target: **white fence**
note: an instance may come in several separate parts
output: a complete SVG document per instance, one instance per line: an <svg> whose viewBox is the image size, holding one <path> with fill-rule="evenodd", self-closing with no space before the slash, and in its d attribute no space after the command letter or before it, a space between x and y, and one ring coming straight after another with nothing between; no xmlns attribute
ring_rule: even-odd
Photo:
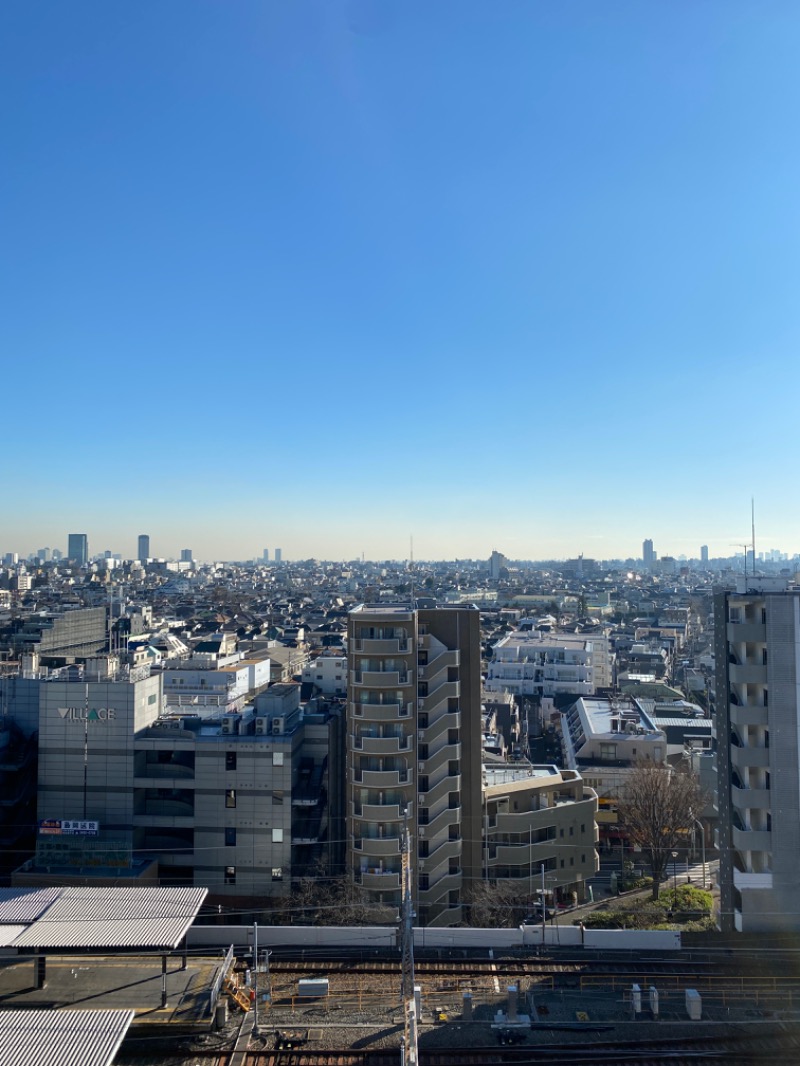
<svg viewBox="0 0 800 1066"><path fill-rule="evenodd" d="M543 944L548 948L567 947L582 947L587 950L614 951L630 950L677 951L681 949L681 934L674 930L582 930L576 926L547 925L543 941L541 925L506 929L448 928L414 928L414 944L417 949L497 950L532 949ZM398 946L397 931L394 927L258 926L259 945L267 948L385 950L396 950ZM187 933L187 945L191 948L220 948L233 944L237 953L242 954L252 947L253 926L218 925L214 926L192 926Z"/></svg>

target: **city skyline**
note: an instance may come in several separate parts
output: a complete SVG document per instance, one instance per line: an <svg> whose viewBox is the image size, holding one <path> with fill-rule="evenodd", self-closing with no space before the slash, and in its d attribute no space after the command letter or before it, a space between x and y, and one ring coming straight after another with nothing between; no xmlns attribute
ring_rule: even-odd
<svg viewBox="0 0 800 1066"><path fill-rule="evenodd" d="M3 123L0 279L6 299L0 338L16 388L0 429L7 454L23 457L2 467L0 541L10 551L48 543L54 513L64 529L86 529L94 548L131 551L139 528L174 555L188 542L198 558L251 558L265 536L292 557L405 558L412 534L418 558L481 557L495 545L511 558L638 557L645 535L664 553L722 556L749 540L749 499L756 494L759 544L791 545L800 524L800 500L785 487L798 455L794 408L797 383L800 149L791 135L799 103L800 13L795 4L719 0L683 6L578 0L570 4L333 2L137 5L9 1L0 10L0 119Z"/></svg>
<svg viewBox="0 0 800 1066"><path fill-rule="evenodd" d="M405 554L396 555L359 553L339 555L323 551L300 553L291 544L288 550L278 545L273 548L262 548L236 555L227 555L213 550L202 552L182 546L168 550L154 550L152 559L210 562L265 562L269 565L314 559L335 562L357 562L363 557L368 562L403 562L413 559L419 562L476 561L488 559L492 551L498 551L510 562L517 562L577 559L581 556L599 561L614 560L633 560L644 561L641 541L638 548L626 553L602 555L579 550L572 553L512 555L493 542L491 549L469 553L440 556L423 554L407 539ZM645 538L652 542L655 559L702 560L702 549L708 547L709 560L743 558L746 549L748 558L752 558L752 542L747 544L742 540L716 550L697 538L682 538L694 545L694 550L675 551L661 550L657 538ZM90 532L88 538L88 554L90 559L100 559L106 552L127 561L139 559L140 535L131 533L123 538L123 545L99 543ZM0 542L0 561L7 554L16 554L20 561L26 561L41 551L60 551L62 565L69 559L68 537L64 535L65 548L52 535L33 547L16 548ZM777 561L773 556L778 552L789 560L800 555L800 550L756 541L756 559L766 561ZM148 535L148 541L157 549L163 542L161 537ZM269 551L269 560L264 559L264 550ZM49 554L43 562L54 561ZM281 552L281 558L276 559L276 551ZM184 545L180 538L173 543ZM134 547L124 547L130 542Z"/></svg>

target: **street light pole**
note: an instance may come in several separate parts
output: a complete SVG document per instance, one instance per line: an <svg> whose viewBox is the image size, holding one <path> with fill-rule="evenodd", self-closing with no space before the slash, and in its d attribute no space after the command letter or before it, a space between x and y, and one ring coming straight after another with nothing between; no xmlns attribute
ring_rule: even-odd
<svg viewBox="0 0 800 1066"><path fill-rule="evenodd" d="M702 887L704 891L706 888L706 862L705 849L704 828L701 821L698 819L694 819L694 824L700 828L701 857L702 865Z"/></svg>
<svg viewBox="0 0 800 1066"><path fill-rule="evenodd" d="M678 854L677 850L672 851L673 865L673 907L677 906L677 884L676 863Z"/></svg>

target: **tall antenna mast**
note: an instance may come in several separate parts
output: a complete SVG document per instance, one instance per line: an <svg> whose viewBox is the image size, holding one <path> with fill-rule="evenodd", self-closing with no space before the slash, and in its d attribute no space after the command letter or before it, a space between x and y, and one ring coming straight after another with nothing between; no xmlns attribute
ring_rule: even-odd
<svg viewBox="0 0 800 1066"><path fill-rule="evenodd" d="M754 506L754 497L751 496L751 516L752 538L753 565L752 569L755 577L756 561L756 548L755 529Z"/></svg>

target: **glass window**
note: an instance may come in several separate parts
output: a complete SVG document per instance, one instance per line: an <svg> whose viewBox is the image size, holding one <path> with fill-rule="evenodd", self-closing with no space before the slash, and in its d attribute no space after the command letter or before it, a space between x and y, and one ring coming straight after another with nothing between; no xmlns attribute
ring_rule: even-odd
<svg viewBox="0 0 800 1066"><path fill-rule="evenodd" d="M236 885L236 866L226 866L224 880L225 884Z"/></svg>
<svg viewBox="0 0 800 1066"><path fill-rule="evenodd" d="M236 846L236 828L225 828L225 846Z"/></svg>
<svg viewBox="0 0 800 1066"><path fill-rule="evenodd" d="M284 753L277 751L273 753L273 766L284 766Z"/></svg>
<svg viewBox="0 0 800 1066"><path fill-rule="evenodd" d="M272 868L272 881L283 881L282 868Z"/></svg>
<svg viewBox="0 0 800 1066"><path fill-rule="evenodd" d="M284 801L284 790L276 790L278 789L272 791L272 801L274 805L282 805Z"/></svg>
<svg viewBox="0 0 800 1066"><path fill-rule="evenodd" d="M236 752L226 752L225 761L225 765L226 771L236 770L237 766L237 756Z"/></svg>
<svg viewBox="0 0 800 1066"><path fill-rule="evenodd" d="M273 828L272 833L272 841L276 843L283 842L284 836L284 832L282 828Z"/></svg>
<svg viewBox="0 0 800 1066"><path fill-rule="evenodd" d="M227 789L225 795L225 807L231 809L236 807L236 789Z"/></svg>

